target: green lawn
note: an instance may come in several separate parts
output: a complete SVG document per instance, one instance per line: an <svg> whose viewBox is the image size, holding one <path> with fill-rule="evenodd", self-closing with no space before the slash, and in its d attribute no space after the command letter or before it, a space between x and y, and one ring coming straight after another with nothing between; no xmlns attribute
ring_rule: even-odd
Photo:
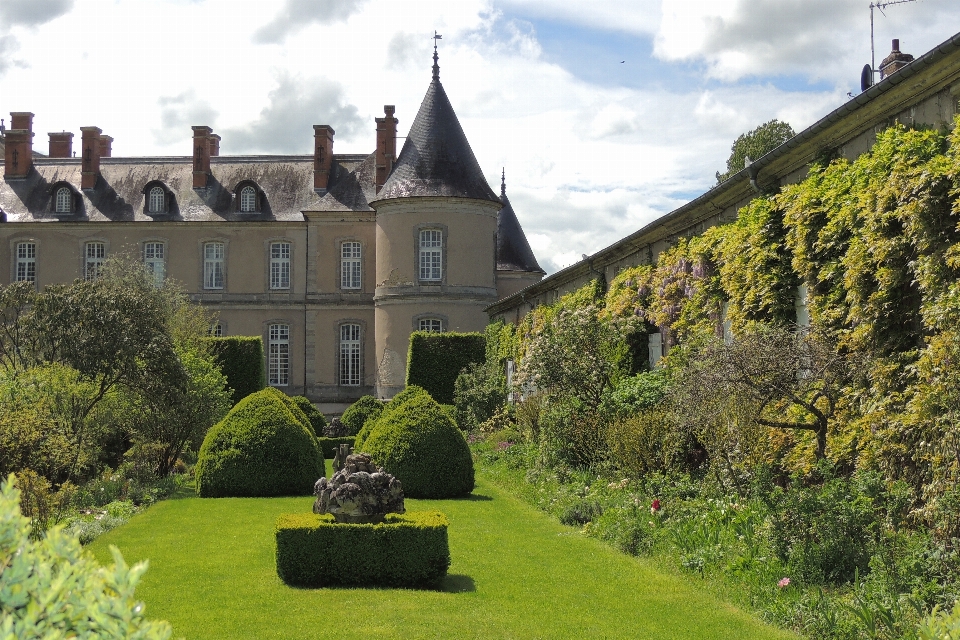
<svg viewBox="0 0 960 640"><path fill-rule="evenodd" d="M136 594L146 602L148 617L170 620L176 636L202 640L252 638L641 638L794 638L790 634L767 627L735 607L716 600L692 583L657 571L651 564L619 553L564 526L487 483L479 482L472 499L435 501L407 500L407 510L440 509L449 516L452 566L441 591L386 589L296 589L285 586L275 574L273 530L278 514L311 510L312 498L240 499L181 498L161 502L89 545L101 562L109 562L108 544L118 545L129 563L149 557L151 564Z"/></svg>

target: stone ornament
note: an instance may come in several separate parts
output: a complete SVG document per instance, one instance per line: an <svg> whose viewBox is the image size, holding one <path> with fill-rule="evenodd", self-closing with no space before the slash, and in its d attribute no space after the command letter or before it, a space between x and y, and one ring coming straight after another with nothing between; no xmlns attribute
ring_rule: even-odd
<svg viewBox="0 0 960 640"><path fill-rule="evenodd" d="M334 417L323 429L323 437L343 437L347 436L347 427L341 421L340 417Z"/></svg>
<svg viewBox="0 0 960 640"><path fill-rule="evenodd" d="M333 514L337 523L379 523L384 521L384 516L388 513L405 513L404 496L400 481L373 464L369 455L360 453L347 455L342 469L338 470L331 479L321 478L315 483L314 492L316 499L312 512L319 514L328 513Z"/></svg>

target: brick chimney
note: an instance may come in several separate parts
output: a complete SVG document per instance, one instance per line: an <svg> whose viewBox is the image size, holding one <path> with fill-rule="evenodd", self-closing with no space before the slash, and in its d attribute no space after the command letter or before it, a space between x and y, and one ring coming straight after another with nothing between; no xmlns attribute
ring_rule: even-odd
<svg viewBox="0 0 960 640"><path fill-rule="evenodd" d="M48 154L50 158L68 158L72 157L72 143L74 135L73 132L49 132L49 152Z"/></svg>
<svg viewBox="0 0 960 640"><path fill-rule="evenodd" d="M914 60L914 56L902 53L899 49L899 39L892 39L892 51L887 57L882 60L879 67L881 80L889 76L905 66Z"/></svg>
<svg viewBox="0 0 960 640"><path fill-rule="evenodd" d="M4 138L5 146L5 178L26 178L33 166L33 159L32 142L34 134L32 130L32 121L34 114L29 112L11 112L11 128L6 130Z"/></svg>
<svg viewBox="0 0 960 640"><path fill-rule="evenodd" d="M193 126L192 129L194 133L193 146L193 188L206 188L210 174L210 152L212 129L206 126Z"/></svg>
<svg viewBox="0 0 960 640"><path fill-rule="evenodd" d="M81 189L93 189L95 186L100 173L100 159L101 149L100 136L102 131L99 127L91 126L89 127L81 127L82 164L81 181Z"/></svg>
<svg viewBox="0 0 960 640"><path fill-rule="evenodd" d="M211 134L208 138L210 142L210 148L209 153L210 157L215 157L219 156L220 145L221 137L217 134Z"/></svg>
<svg viewBox="0 0 960 640"><path fill-rule="evenodd" d="M112 156L112 146L113 138L108 135L100 135L100 158L107 158Z"/></svg>
<svg viewBox="0 0 960 640"><path fill-rule="evenodd" d="M312 125L315 131L314 168L314 190L325 193L328 187L333 156L332 152L333 144L333 140L335 132L333 128L328 125Z"/></svg>
<svg viewBox="0 0 960 640"><path fill-rule="evenodd" d="M392 171L393 164L396 159L396 136L398 120L393 116L395 111L394 105L384 105L385 118L376 118L377 134L376 171L376 193L380 191Z"/></svg>

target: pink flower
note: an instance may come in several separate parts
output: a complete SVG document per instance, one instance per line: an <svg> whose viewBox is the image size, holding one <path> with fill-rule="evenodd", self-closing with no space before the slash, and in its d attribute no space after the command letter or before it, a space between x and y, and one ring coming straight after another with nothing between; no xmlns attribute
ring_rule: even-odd
<svg viewBox="0 0 960 640"><path fill-rule="evenodd" d="M777 584L781 589L787 587L791 582L790 578L788 577L783 577Z"/></svg>

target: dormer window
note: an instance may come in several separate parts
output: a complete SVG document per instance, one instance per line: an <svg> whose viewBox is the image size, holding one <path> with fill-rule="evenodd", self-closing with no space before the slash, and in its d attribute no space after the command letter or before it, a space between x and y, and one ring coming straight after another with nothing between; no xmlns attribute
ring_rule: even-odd
<svg viewBox="0 0 960 640"><path fill-rule="evenodd" d="M245 213L257 211L256 202L256 191L253 187L248 185L242 188L240 194L240 211Z"/></svg>
<svg viewBox="0 0 960 640"><path fill-rule="evenodd" d="M159 186L155 186L150 189L148 196L148 209L149 213L163 213L166 209L166 199L164 189Z"/></svg>
<svg viewBox="0 0 960 640"><path fill-rule="evenodd" d="M64 186L57 189L55 197L55 212L59 214L67 214L73 212L73 193L70 188Z"/></svg>

